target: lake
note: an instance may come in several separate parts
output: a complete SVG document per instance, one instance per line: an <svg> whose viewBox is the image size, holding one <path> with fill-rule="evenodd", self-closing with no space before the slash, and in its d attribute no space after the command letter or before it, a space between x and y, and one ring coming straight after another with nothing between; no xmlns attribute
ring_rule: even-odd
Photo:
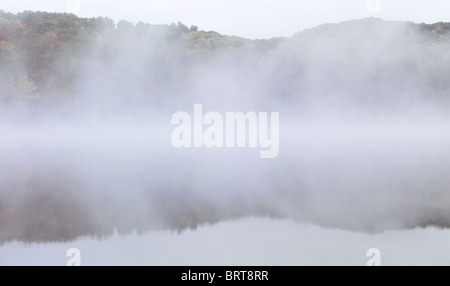
<svg viewBox="0 0 450 286"><path fill-rule="evenodd" d="M23 128L4 126L0 129L3 138L0 148L0 265L66 265L69 259L66 255L67 249L76 248L81 251L81 265L367 265L367 249L378 248L381 252L381 265L450 265L450 191L450 139L447 120L400 121L384 119L366 122L342 121L285 121L280 127L280 156L269 160L260 159L260 149L194 149L176 149L170 142L171 127L156 121L141 125L126 124L86 125L81 124L39 125Z"/></svg>

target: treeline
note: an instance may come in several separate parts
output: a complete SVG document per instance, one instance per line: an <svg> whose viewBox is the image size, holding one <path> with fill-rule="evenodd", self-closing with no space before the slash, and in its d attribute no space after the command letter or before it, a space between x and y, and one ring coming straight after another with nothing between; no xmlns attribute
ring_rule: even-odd
<svg viewBox="0 0 450 286"><path fill-rule="evenodd" d="M252 44L251 41L235 37L223 37L219 33L199 31L197 26L188 27L181 23L168 25L152 25L141 22L135 25L124 20L120 21L116 25L113 20L101 17L86 19L69 14L38 12L24 12L17 15L0 11L0 83L2 92L0 102L4 104L30 104L42 101L58 102L77 94L78 81L89 66L94 66L93 58L102 66L113 65L122 58L120 53L126 50L132 58L144 61L147 66L145 77L157 85L167 85L172 76L186 68L186 65L218 53Z"/></svg>
<svg viewBox="0 0 450 286"><path fill-rule="evenodd" d="M0 11L0 106L33 107L62 104L90 92L90 97L113 90L116 94L139 95L139 103L144 99L149 102L189 90L199 66L206 66L209 73L217 73L216 78L224 75L219 72L224 65L231 73L238 74L252 82L260 84L266 98L286 98L300 100L320 94L333 94L361 100L368 103L392 101L392 90L400 97L402 93L426 95L433 100L446 100L450 83L450 54L450 23L418 24L367 19L327 25L304 31L291 38L275 38L267 40L252 40L202 31L195 26L188 27L182 23L167 25L152 25L141 22L135 24L122 20L117 23L107 18L80 18L71 14L28 12L13 14Z"/></svg>

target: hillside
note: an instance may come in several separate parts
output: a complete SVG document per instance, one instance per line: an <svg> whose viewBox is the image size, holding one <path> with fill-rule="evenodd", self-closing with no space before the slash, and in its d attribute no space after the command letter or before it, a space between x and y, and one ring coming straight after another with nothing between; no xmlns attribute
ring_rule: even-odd
<svg viewBox="0 0 450 286"><path fill-rule="evenodd" d="M242 75L250 86L261 82L262 97L273 101L282 98L292 101L321 97L334 100L355 101L371 106L391 107L402 104L406 98L419 99L441 104L448 104L448 90L450 86L450 23L438 23L430 25L366 19L325 25L298 33L291 38L276 38L268 40L251 40L202 31L194 26L189 28L181 23L169 25L152 25L141 22L135 25L126 21L115 23L108 18L83 19L73 15L35 12L24 12L16 15L0 11L0 86L3 91L0 97L0 105L5 106L45 112L48 106L60 105L89 93L89 97L112 89L120 99L125 92L132 102L137 100L152 104L159 100L181 96L179 90L195 94L202 79L195 76L206 69L210 73L203 83L221 77L232 77L228 73Z"/></svg>

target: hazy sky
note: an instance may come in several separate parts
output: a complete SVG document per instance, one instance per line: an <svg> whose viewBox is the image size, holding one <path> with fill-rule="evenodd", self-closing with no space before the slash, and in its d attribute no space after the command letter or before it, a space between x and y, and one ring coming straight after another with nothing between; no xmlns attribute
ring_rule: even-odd
<svg viewBox="0 0 450 286"><path fill-rule="evenodd" d="M269 38L275 36L290 36L297 32L320 24L336 22L367 17L377 17L389 20L402 20L431 23L442 21L450 21L450 1L446 0L324 0L307 1L303 0L125 0L0 0L0 9L10 12L20 12L24 10L59 12L72 12L82 17L94 17L101 16L113 18L116 22L121 19L126 19L133 22L143 21L153 24L168 24L180 21L188 25L196 25L203 30L213 30L223 34L234 35L252 38ZM370 10L366 7L369 1L380 3L380 12L375 12L377 4L372 5Z"/></svg>

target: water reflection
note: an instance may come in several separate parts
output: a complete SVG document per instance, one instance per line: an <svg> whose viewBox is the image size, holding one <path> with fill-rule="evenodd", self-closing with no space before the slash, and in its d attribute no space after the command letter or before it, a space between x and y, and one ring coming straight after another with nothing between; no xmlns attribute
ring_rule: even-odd
<svg viewBox="0 0 450 286"><path fill-rule="evenodd" d="M248 198L244 196L227 198L217 201L200 196L187 188L178 190L171 189L139 191L120 188L114 191L99 189L89 189L67 173L30 171L26 173L11 175L6 183L9 188L0 193L0 244L13 241L28 242L69 242L81 237L103 239L112 236L115 230L120 236L134 233L141 234L154 230L171 230L179 233L188 230L195 230L200 225L215 224L226 220L249 217L249 216L293 219L299 222L310 222L321 226L353 230L369 233L374 233L391 229L408 229L431 226L446 227L445 221L436 216L434 220L426 220L422 212L410 214L411 224L405 223L400 227L386 223L383 228L374 227L375 224L356 225L352 222L356 220L365 221L360 218L351 219L351 215L373 215L372 210L366 211L362 209L364 205L354 207L347 212L343 210L336 219L326 213L321 214L324 219L308 217L304 209L305 202L298 198L299 194L280 189L279 194L287 208L299 207L297 212L280 212L280 201L269 201L260 197ZM395 221L395 213L388 212L377 217L367 218L369 222L373 220L388 222ZM424 204L423 211L435 214L432 208L426 209ZM399 209L398 214L401 219L405 217ZM286 204L284 200L291 200L291 204ZM418 208L408 208L412 210L421 210ZM350 216L344 220L346 213ZM285 214L292 214L291 218ZM123 192L122 196L117 194Z"/></svg>
<svg viewBox="0 0 450 286"><path fill-rule="evenodd" d="M450 183L450 137L446 131L448 123L435 121L420 125L413 122L398 126L390 122L367 125L305 122L302 126L285 123L280 133L283 150L276 160L260 160L257 150L181 150L173 148L169 141L171 129L147 126L140 128L96 128L92 127L72 128L2 131L6 136L0 147L0 244L11 241L30 242L72 242L81 237L110 237L116 228L119 234L142 233L153 230L170 230L181 231L236 218L255 217L284 218L315 225L370 233L429 226L450 227L450 194L447 187Z"/></svg>
<svg viewBox="0 0 450 286"><path fill-rule="evenodd" d="M82 184L75 178L59 169L42 171L35 165L33 168L23 169L17 168L21 172L10 173L7 179L2 182L4 191L0 192L0 244L12 241L31 242L66 242L73 241L82 236L102 238L111 236L115 230L121 235L129 234L133 232L140 234L150 230L171 230L179 232L188 229L196 229L199 224L209 224L216 223L222 220L241 217L248 215L275 216L275 212L271 212L268 208L258 204L256 199L253 205L244 201L232 205L225 202L218 203L199 197L194 193L190 192L188 188L178 191L168 189L158 190L130 190L121 188L116 190L106 189L98 189Z"/></svg>
<svg viewBox="0 0 450 286"><path fill-rule="evenodd" d="M351 265L365 266L370 258L365 255L370 248L378 248L381 252L381 265L450 265L450 231L432 228L398 231L389 231L379 234L369 234L332 229L326 229L306 224L301 224L288 220L279 220L255 218L249 218L221 222L213 225L204 225L195 230L186 230L180 233L172 231L149 231L140 235L134 233L127 235L121 235L115 232L106 239L80 238L69 243L34 243L28 244L12 242L0 247L0 265L65 265L69 259L66 255L67 249L76 248L81 251L81 265L185 265L189 266L202 265Z"/></svg>

